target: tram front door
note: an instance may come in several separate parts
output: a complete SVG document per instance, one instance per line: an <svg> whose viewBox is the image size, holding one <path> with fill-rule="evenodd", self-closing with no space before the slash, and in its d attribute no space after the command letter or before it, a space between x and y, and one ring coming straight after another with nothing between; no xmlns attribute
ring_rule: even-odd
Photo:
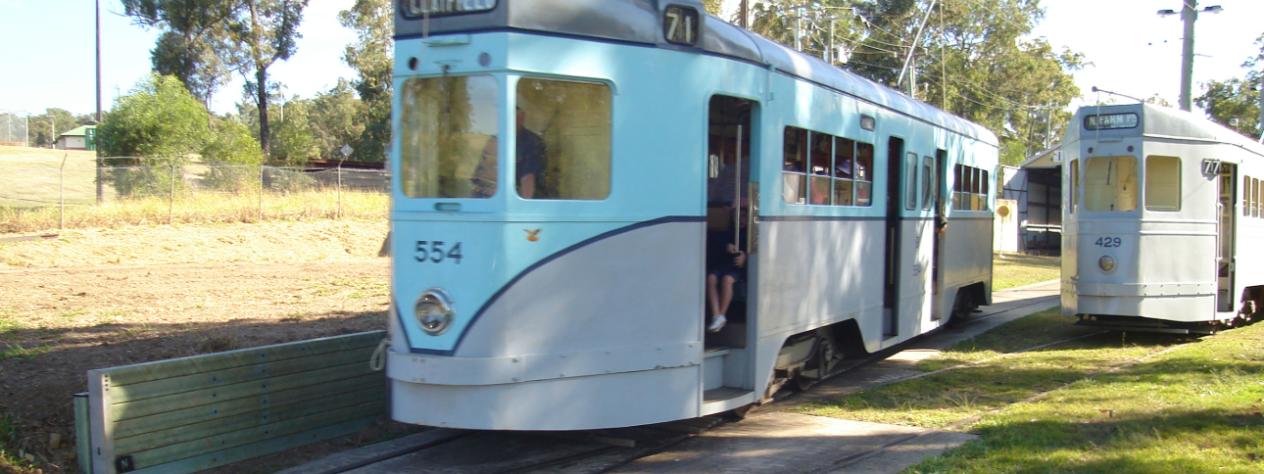
<svg viewBox="0 0 1264 474"><path fill-rule="evenodd" d="M756 103L745 99L716 95L710 100L708 126L708 151L706 159L707 194L706 257L706 312L707 344L745 348L749 282L756 281L751 266L754 251L755 209L752 190L751 125Z"/></svg>

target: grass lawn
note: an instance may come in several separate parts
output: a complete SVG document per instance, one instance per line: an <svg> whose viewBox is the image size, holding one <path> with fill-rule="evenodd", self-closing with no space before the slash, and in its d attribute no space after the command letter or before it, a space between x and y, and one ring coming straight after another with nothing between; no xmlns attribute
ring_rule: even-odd
<svg viewBox="0 0 1264 474"><path fill-rule="evenodd" d="M87 204L95 202L95 177L96 171L95 152L19 147L0 146L0 207L21 208L56 205L64 194L66 204ZM64 170L61 163L64 157L65 161Z"/></svg>
<svg viewBox="0 0 1264 474"><path fill-rule="evenodd" d="M1264 351L1264 323L1197 340L1181 339L1172 336L1108 333L1096 335L1090 330L1074 327L1051 310L1014 322L946 351L939 359L929 359L918 366L925 371L968 363L965 367L848 396L840 400L803 407L805 413L934 428L964 429L979 435L980 439L909 469L916 472L1264 472ZM1014 349L1079 336L1087 337L1029 352L1011 353Z"/></svg>
<svg viewBox="0 0 1264 474"><path fill-rule="evenodd" d="M1039 282L1058 279L1060 275L1060 257L1054 256L1040 256L1016 254L995 254L993 261L993 290L1000 290L1022 286Z"/></svg>

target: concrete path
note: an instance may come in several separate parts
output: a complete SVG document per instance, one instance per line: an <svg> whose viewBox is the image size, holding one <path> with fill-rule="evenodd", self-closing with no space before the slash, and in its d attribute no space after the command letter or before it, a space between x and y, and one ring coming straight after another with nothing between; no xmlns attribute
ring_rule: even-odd
<svg viewBox="0 0 1264 474"><path fill-rule="evenodd" d="M850 371L807 392L759 409L742 422L722 425L661 453L639 459L622 467L614 472L701 472L751 473L797 472L894 473L975 438L970 434L846 420L795 413L791 409L808 402L836 399L848 394L887 383L921 372L910 368L915 362L930 357L959 342L1011 321L1058 304L1058 281L1052 281L993 293L993 303L963 322L903 347L897 352L877 362Z"/></svg>

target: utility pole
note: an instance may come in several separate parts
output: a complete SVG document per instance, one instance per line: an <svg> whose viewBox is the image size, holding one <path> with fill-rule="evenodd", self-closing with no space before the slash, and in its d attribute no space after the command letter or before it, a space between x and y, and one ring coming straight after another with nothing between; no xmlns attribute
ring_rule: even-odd
<svg viewBox="0 0 1264 474"><path fill-rule="evenodd" d="M96 0L95 4L96 8L95 16L96 44L96 112L95 119L98 126L102 121L101 73L101 39L100 16L100 0ZM103 160L100 154L99 147L94 147L96 152L96 201L99 206L103 201Z"/></svg>
<svg viewBox="0 0 1264 474"><path fill-rule="evenodd" d="M1180 13L1184 28L1184 33L1182 51L1181 80L1181 87L1179 99L1179 105L1182 110L1188 111L1192 110L1192 100L1191 96L1194 48L1195 24L1199 11L1196 0L1183 0ZM1219 5L1202 8L1201 12L1217 13L1223 10ZM1176 14L1176 10L1168 9L1157 11L1160 16Z"/></svg>

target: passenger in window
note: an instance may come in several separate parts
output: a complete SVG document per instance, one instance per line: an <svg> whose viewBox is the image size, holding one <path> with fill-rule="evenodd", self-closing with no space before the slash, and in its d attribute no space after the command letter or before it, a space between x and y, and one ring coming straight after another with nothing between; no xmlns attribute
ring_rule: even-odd
<svg viewBox="0 0 1264 474"><path fill-rule="evenodd" d="M745 234L742 226L738 225L735 235L722 232L708 232L707 251L708 249L706 286L708 307L711 311L712 318L706 329L711 332L718 332L726 325L727 319L726 314L732 304L735 284L744 277L747 255L742 249L742 238Z"/></svg>
<svg viewBox="0 0 1264 474"><path fill-rule="evenodd" d="M536 198L546 198L553 195L546 190L545 183L545 177L546 145L539 135L525 127L525 112L520 106L516 110L516 179L518 192L521 197L529 199Z"/></svg>

